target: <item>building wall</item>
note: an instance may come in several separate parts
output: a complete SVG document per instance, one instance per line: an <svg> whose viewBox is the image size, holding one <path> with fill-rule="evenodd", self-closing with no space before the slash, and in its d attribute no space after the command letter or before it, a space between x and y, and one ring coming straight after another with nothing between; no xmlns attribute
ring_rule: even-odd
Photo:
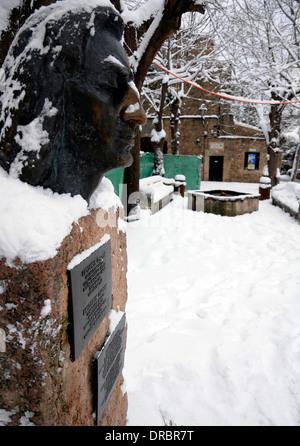
<svg viewBox="0 0 300 446"><path fill-rule="evenodd" d="M266 143L261 133L254 128L249 126L241 126L228 119L225 127L226 117L221 124L218 116L214 115L206 116L204 120L198 116L186 116L181 116L180 135L179 145L180 149L180 155L202 155L203 159L202 168L202 180L207 181L211 180L210 171L210 158L216 156L223 157L223 171L222 180L228 182L258 182L262 174L263 168L266 163ZM254 170L245 169L245 154L250 152L259 157L259 162ZM170 122L167 116L164 120L164 128L166 132L166 141L168 149L167 153L171 153L170 149L171 145ZM150 133L144 133L143 136L150 137ZM224 128L227 128L226 133L230 134L225 134ZM148 123L148 128L152 127Z"/></svg>

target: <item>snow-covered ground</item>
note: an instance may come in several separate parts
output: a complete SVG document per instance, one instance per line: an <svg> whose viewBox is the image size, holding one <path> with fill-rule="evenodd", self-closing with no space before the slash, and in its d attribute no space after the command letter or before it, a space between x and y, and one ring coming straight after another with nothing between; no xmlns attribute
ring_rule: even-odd
<svg viewBox="0 0 300 446"><path fill-rule="evenodd" d="M170 422L178 426L267 425L300 426L300 225L290 216L271 204L270 200L260 202L259 212L236 217L225 217L187 210L187 200L177 196L173 202L151 217L147 211L142 211L142 219L127 225L129 267L128 276L129 299L127 305L128 335L124 373L129 402L128 426L144 426L163 425ZM228 183L229 189L258 193L258 184ZM208 190L221 185L203 182L202 188Z"/></svg>

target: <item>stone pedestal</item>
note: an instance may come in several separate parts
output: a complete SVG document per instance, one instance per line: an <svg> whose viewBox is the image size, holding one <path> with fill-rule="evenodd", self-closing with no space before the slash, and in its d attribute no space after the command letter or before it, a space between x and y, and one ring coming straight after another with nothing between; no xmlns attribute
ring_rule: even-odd
<svg viewBox="0 0 300 446"><path fill-rule="evenodd" d="M260 200L262 201L270 199L271 191L271 180L269 177L263 176L260 179L259 188Z"/></svg>
<svg viewBox="0 0 300 446"><path fill-rule="evenodd" d="M70 233L63 241L55 257L48 260L25 264L17 260L14 267L7 267L3 258L0 262L0 375L1 385L0 424L8 426L30 424L46 426L94 426L96 401L94 356L101 350L108 332L109 319L107 315L76 360L72 362L68 327L70 323L68 306L69 290L67 268L71 260L78 254L99 243L106 233L110 236L111 246L112 281L112 309L124 312L127 298L127 284L126 279L127 267L126 234L115 225L100 227L97 223L97 210L91 210L90 214L81 218L74 224ZM123 394L122 387L123 379L121 374L116 384L99 423L103 426L121 426L126 424L127 402L127 393ZM118 209L115 222L120 221L118 213L123 209Z"/></svg>
<svg viewBox="0 0 300 446"><path fill-rule="evenodd" d="M270 194L271 188L269 187L263 187L259 186L259 190L260 198L261 201L270 199Z"/></svg>

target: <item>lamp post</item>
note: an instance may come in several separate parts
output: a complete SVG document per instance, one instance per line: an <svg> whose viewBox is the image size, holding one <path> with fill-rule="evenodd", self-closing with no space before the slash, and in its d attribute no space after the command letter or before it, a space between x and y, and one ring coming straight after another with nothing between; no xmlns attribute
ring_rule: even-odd
<svg viewBox="0 0 300 446"><path fill-rule="evenodd" d="M203 119L203 125L204 123L205 118L207 110L207 109L204 103L199 107L199 109L200 114L202 121Z"/></svg>

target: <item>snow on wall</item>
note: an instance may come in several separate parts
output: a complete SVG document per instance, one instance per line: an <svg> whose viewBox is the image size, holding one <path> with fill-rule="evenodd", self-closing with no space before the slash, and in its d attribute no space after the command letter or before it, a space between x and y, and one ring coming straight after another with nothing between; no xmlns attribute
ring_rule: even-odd
<svg viewBox="0 0 300 446"><path fill-rule="evenodd" d="M272 188L271 194L273 198L277 200L292 210L292 212L297 214L299 210L300 202L300 183L289 182L287 183L280 184Z"/></svg>
<svg viewBox="0 0 300 446"><path fill-rule="evenodd" d="M94 252L103 245L110 240L110 236L109 234L105 234L99 243L84 251L74 257L68 265L66 269L71 270L78 265L87 258Z"/></svg>
<svg viewBox="0 0 300 446"><path fill-rule="evenodd" d="M140 188L140 192L145 195L150 197L152 202L155 203L164 198L168 196L174 192L173 182L169 184L164 183L165 178L159 175L153 175L155 176L144 178L139 180Z"/></svg>

